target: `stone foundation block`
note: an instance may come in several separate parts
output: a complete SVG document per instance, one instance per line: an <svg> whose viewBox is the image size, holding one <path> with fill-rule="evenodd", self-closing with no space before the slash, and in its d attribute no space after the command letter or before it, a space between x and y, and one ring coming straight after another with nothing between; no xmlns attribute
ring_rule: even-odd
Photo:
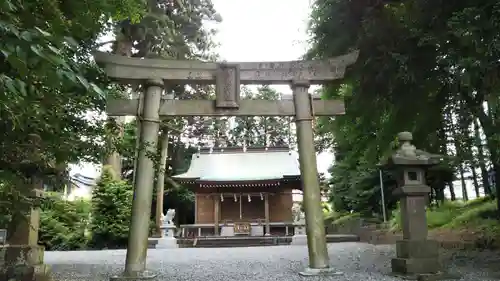
<svg viewBox="0 0 500 281"><path fill-rule="evenodd" d="M157 276L158 276L156 273L148 271L144 271L142 272L138 272L132 276L127 275L125 274L118 276L114 276L110 277L109 281L145 281L156 280Z"/></svg>
<svg viewBox="0 0 500 281"><path fill-rule="evenodd" d="M397 240L396 243L396 248L397 258L409 259L413 258L418 259L433 258L437 258L439 255L439 249L440 247L438 242L433 240Z"/></svg>
<svg viewBox="0 0 500 281"><path fill-rule="evenodd" d="M293 236L292 237L291 245L308 245L307 239L307 235L297 235L297 234Z"/></svg>
<svg viewBox="0 0 500 281"><path fill-rule="evenodd" d="M178 246L177 239L173 237L165 237L157 239L158 242L155 247L157 249L169 249L178 248Z"/></svg>
<svg viewBox="0 0 500 281"><path fill-rule="evenodd" d="M438 273L441 271L442 267L438 258L393 258L391 261L392 272L395 274L408 275L414 275L427 274Z"/></svg>
<svg viewBox="0 0 500 281"><path fill-rule="evenodd" d="M50 266L43 264L44 250L44 246L14 245L6 245L0 247L0 280L32 281L48 281L52 280L50 273Z"/></svg>
<svg viewBox="0 0 500 281"><path fill-rule="evenodd" d="M343 272L338 271L333 268L328 267L326 268L322 268L316 269L318 268L311 268L309 267L304 270L300 272L299 271L299 275L304 277L315 276L338 276L343 275Z"/></svg>
<svg viewBox="0 0 500 281"><path fill-rule="evenodd" d="M30 266L28 265L19 265L14 267L10 267L3 270L0 274L0 280L4 280L27 281L51 281L53 280L51 276L50 269L48 265L43 264L41 265Z"/></svg>
<svg viewBox="0 0 500 281"><path fill-rule="evenodd" d="M36 265L43 264L44 260L44 246L16 245L7 245L3 247L4 249L4 261L5 265L9 266L14 265L26 265L24 264L32 265Z"/></svg>

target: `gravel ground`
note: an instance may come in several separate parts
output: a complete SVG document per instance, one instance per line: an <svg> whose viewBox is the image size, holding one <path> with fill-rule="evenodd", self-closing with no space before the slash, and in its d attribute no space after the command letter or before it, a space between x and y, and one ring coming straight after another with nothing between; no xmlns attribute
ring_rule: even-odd
<svg viewBox="0 0 500 281"><path fill-rule="evenodd" d="M245 281L272 281L276 280L285 281L301 280L305 278L317 281L326 280L384 281L401 280L386 274L390 272L390 258L394 256L394 248L390 246L377 246L361 243L338 243L329 245L329 251L331 259L331 266L345 273L341 276L301 277L297 273L307 266L307 248L303 246L283 246L240 248L187 248L167 250L160 249L148 250L148 257L147 261L148 269L159 274L156 280L223 281L230 281L234 280ZM109 276L122 272L125 259L126 251L122 250L104 250L102 251L53 252L46 252L45 261L52 266L53 274L56 280L107 280ZM497 253L489 252L469 252L465 253L446 253L442 255L449 272L460 274L465 281L499 280L494 278L496 274L493 269L500 271L500 257Z"/></svg>

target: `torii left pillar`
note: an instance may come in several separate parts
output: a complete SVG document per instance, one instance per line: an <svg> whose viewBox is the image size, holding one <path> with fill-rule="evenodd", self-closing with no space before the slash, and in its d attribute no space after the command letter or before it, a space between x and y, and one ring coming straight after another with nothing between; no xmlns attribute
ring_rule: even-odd
<svg viewBox="0 0 500 281"><path fill-rule="evenodd" d="M303 192L303 200L305 213L307 241L309 258L309 267L299 274L303 276L311 276L327 274L330 275L336 275L343 274L330 267L326 239L323 214L321 204L321 195L319 182L312 124L313 119L312 102L311 96L308 91L310 85L309 81L300 81L296 80L291 83L296 114L295 119L297 131L297 140Z"/></svg>
<svg viewBox="0 0 500 281"><path fill-rule="evenodd" d="M138 158L136 181L134 183L134 193L132 207L132 215L129 233L125 268L123 276L114 276L110 280L150 280L155 278L156 274L146 271L146 261L150 220L155 172L154 160L150 157L156 154L157 150L158 137L160 124L159 111L164 84L161 79L147 81L147 90L144 96L144 103L143 110L140 122L141 126L140 143L141 143Z"/></svg>

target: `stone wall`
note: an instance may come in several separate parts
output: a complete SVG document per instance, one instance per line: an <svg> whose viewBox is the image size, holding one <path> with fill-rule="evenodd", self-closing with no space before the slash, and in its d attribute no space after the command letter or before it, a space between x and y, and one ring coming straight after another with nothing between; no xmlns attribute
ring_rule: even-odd
<svg viewBox="0 0 500 281"><path fill-rule="evenodd" d="M394 244L397 240L401 238L400 234L389 232L385 226L373 223L367 222L361 218L354 218L349 220L348 220L343 223L334 225L331 224L326 226L326 232L329 234L351 234L359 236L361 242L373 244Z"/></svg>
<svg viewBox="0 0 500 281"><path fill-rule="evenodd" d="M358 220L352 220L343 225L331 226L327 227L327 234L351 234L358 235L361 242L377 245L388 244L396 244L396 241L402 240L402 235L401 233L388 230L387 226L371 223L364 222L362 218ZM475 235L464 232L459 232L450 230L446 231L440 230L442 231L429 231L429 239L438 241L440 247L444 249L457 250L465 250L492 249L489 245L485 244L482 240Z"/></svg>

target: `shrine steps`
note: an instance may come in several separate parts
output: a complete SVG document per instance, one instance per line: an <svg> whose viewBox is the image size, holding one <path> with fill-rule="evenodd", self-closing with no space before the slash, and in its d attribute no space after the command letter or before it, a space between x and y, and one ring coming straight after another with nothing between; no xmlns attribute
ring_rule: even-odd
<svg viewBox="0 0 500 281"><path fill-rule="evenodd" d="M179 247L184 248L194 247L197 248L208 248L231 247L250 247L267 246L286 245L290 245L291 239L287 237L272 236L264 237L253 237L243 236L237 237L209 237L187 238L182 238L178 239L178 243Z"/></svg>
<svg viewBox="0 0 500 281"><path fill-rule="evenodd" d="M179 238L177 240L179 248L215 248L238 247L250 247L269 246L290 245L292 241L292 236L271 236L257 237L241 236L239 237L209 237L187 238ZM358 236L354 235L327 235L327 243L353 242L357 242L360 240Z"/></svg>

